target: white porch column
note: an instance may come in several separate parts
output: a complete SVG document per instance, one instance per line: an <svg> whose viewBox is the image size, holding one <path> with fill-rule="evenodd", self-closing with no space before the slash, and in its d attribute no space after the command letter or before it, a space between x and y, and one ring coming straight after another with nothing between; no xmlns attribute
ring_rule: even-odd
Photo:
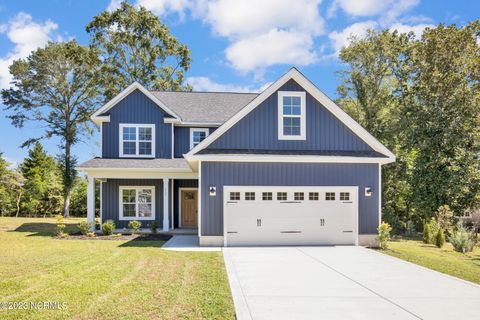
<svg viewBox="0 0 480 320"><path fill-rule="evenodd" d="M87 192L87 222L89 222L93 223L93 227L91 229L93 232L95 229L95 180L92 176L87 176L88 183Z"/></svg>
<svg viewBox="0 0 480 320"><path fill-rule="evenodd" d="M164 177L163 182L163 231L165 232L169 231L169 183L169 179Z"/></svg>

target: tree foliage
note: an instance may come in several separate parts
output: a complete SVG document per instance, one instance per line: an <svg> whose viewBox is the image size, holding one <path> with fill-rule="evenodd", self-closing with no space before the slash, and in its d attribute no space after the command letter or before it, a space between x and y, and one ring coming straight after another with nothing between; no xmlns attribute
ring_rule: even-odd
<svg viewBox="0 0 480 320"><path fill-rule="evenodd" d="M43 136L30 139L24 143L25 147L43 138L59 137L61 142L60 146L62 151L59 157L62 170L63 190L64 203L62 212L65 216L69 216L69 208L70 198L76 175L75 166L75 159L72 155L72 146L79 142L83 135L91 134L91 126L90 117L93 111L98 107L99 95L97 80L99 65L99 59L96 51L87 47L83 47L73 40L65 43L57 43L49 42L45 48L40 48L32 52L27 58L14 61L9 70L13 77L12 87L2 90L2 97L7 110L11 112L9 116L14 126L23 127L26 121L34 121L44 126L45 131Z"/></svg>
<svg viewBox="0 0 480 320"><path fill-rule="evenodd" d="M432 217L440 206L447 205L459 214L479 203L480 197L480 78L479 22L474 22L464 27L438 25L435 29L427 29L419 40L413 35L387 31L379 32L370 31L364 39L352 39L351 44L342 50L340 57L347 67L339 74L342 83L338 88L340 106L395 153L397 157L396 163L386 166L383 171L383 212L388 221L405 223L413 220L418 226Z"/></svg>
<svg viewBox="0 0 480 320"><path fill-rule="evenodd" d="M190 90L190 86L183 86L185 72L189 69L191 60L190 52L186 45L181 44L170 32L167 26L160 21L158 17L143 7L136 8L124 1L116 11L105 11L93 18L86 28L91 37L91 46L100 50L102 65L101 77L97 80L103 86L105 101L109 100L136 80L150 90Z"/></svg>

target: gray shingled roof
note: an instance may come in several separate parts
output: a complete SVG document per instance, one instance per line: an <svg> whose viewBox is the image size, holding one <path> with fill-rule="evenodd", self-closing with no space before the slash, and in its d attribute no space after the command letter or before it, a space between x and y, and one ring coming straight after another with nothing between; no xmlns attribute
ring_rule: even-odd
<svg viewBox="0 0 480 320"><path fill-rule="evenodd" d="M191 171L190 167L185 159L162 159L158 158L152 159L129 159L121 158L123 159L101 158L94 158L76 166L79 168L96 168L100 169L105 168L116 168L121 169L125 168L148 169L177 169L181 171Z"/></svg>
<svg viewBox="0 0 480 320"><path fill-rule="evenodd" d="M162 101L167 107L180 116L184 122L202 122L223 123L239 111L257 96L259 95L255 93L239 93L217 92L174 92L152 91L152 94Z"/></svg>

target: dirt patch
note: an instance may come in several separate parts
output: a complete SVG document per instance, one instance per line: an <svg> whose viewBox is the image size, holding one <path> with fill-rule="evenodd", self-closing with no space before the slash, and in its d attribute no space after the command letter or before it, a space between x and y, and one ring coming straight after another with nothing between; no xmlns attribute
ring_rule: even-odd
<svg viewBox="0 0 480 320"><path fill-rule="evenodd" d="M168 241L172 236L168 235L158 234L122 234L117 236L113 235L105 236L107 235L97 235L94 237L89 237L78 232L79 233L70 234L66 237L62 237L54 236L55 239L64 240L120 240L151 241Z"/></svg>

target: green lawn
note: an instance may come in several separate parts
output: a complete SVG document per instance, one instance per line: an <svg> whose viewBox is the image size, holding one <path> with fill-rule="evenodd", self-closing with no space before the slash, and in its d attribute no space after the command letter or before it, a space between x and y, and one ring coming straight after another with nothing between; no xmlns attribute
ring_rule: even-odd
<svg viewBox="0 0 480 320"><path fill-rule="evenodd" d="M234 311L223 260L221 252L173 252L160 249L162 241L78 240L59 240L51 237L55 228L55 219L13 218L0 218L0 302L66 302L67 308L63 310L0 310L0 319L62 319L66 318L83 319L234 319ZM79 220L67 219L67 231L76 231L75 225Z"/></svg>
<svg viewBox="0 0 480 320"><path fill-rule="evenodd" d="M433 245L429 245L417 240L412 240L398 239L389 243L389 249L381 251L382 252L425 267L447 274L480 284L480 250L477 246L473 252L465 254L455 252L450 244L446 243L444 247L440 249Z"/></svg>

